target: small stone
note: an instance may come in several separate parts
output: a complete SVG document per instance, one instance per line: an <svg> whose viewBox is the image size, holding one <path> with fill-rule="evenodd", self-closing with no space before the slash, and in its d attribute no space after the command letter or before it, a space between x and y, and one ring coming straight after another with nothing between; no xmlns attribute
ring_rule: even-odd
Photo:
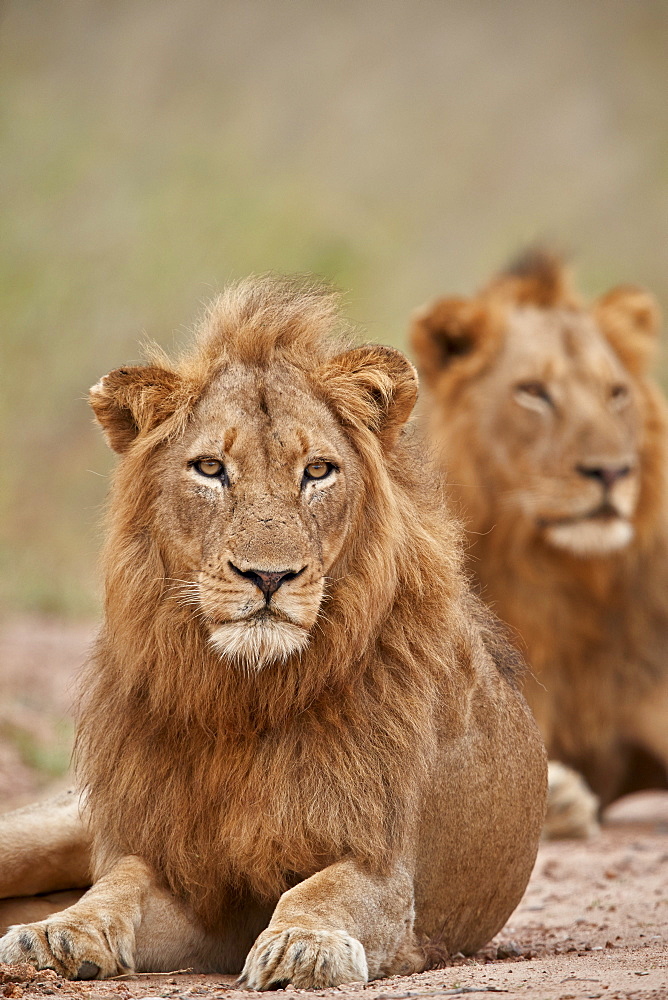
<svg viewBox="0 0 668 1000"><path fill-rule="evenodd" d="M520 946L515 941L510 941L502 944L497 947L497 959L504 959L521 956L523 952Z"/></svg>

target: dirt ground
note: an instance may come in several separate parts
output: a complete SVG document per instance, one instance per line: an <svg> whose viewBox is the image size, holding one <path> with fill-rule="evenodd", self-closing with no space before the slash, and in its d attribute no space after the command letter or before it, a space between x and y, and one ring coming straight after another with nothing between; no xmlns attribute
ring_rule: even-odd
<svg viewBox="0 0 668 1000"><path fill-rule="evenodd" d="M473 958L455 958L451 966L423 974L312 992L288 989L280 994L347 998L361 993L368 1000L400 1000L404 998L494 994L536 1000L612 997L642 1000L668 1000L668 793L646 793L623 800L609 810L601 833L587 842L543 843L527 893L503 930L483 952ZM91 628L23 619L5 624L0 634L0 803L6 809L40 795L54 785L53 776L34 765L47 758L53 746L58 760L67 739L73 679L92 637ZM159 976L135 976L102 982L66 983L50 971L37 973L28 966L0 966L0 997L30 998L59 995L70 1000L128 1000L135 997L203 998L207 1000L233 993L238 1000L261 994L235 989L233 977L192 975L181 971ZM26 756L25 745L41 749Z"/></svg>

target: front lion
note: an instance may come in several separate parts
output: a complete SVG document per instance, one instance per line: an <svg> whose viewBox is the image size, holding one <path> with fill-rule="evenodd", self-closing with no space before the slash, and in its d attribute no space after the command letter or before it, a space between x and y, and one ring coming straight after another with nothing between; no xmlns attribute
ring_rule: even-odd
<svg viewBox="0 0 668 1000"><path fill-rule="evenodd" d="M568 767L584 776L603 806L635 789L668 787L668 524L666 518L666 437L668 423L665 399L646 371L658 333L658 308L650 294L625 285L588 304L576 294L564 265L552 255L536 252L527 255L471 298L440 298L416 314L411 338L428 392L426 408L431 435L470 533L471 564L483 595L518 635L531 668L524 687L551 756L562 763L551 769L548 833L577 835L592 830L592 795Z"/></svg>
<svg viewBox="0 0 668 1000"><path fill-rule="evenodd" d="M443 512L437 483L403 429L418 392L415 372L400 352L379 346L351 347L340 331L332 294L304 283L269 278L240 283L213 304L191 352L174 364L158 355L149 366L115 370L93 388L90 401L111 445L122 456L112 491L107 548L105 621L88 674L78 727L76 757L92 839L93 886L77 904L39 923L12 928L0 944L0 959L51 967L72 978L112 976L132 969L161 971L187 966L202 971L239 972L244 985L259 990L286 983L313 989L425 967L431 938L443 953L477 950L501 927L522 895L534 861L544 810L545 763L538 732L508 669L508 650L461 576L459 532Z"/></svg>

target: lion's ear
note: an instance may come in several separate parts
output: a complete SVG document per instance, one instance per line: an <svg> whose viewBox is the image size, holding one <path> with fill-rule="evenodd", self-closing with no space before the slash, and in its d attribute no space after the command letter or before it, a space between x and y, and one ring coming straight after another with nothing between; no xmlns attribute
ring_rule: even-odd
<svg viewBox="0 0 668 1000"><path fill-rule="evenodd" d="M324 363L314 375L316 383L327 396L343 423L355 426L363 425L373 430L380 438L385 448L390 449L396 441L416 402L418 390L418 377L414 367L400 351L383 345L366 345L341 354Z"/></svg>
<svg viewBox="0 0 668 1000"><path fill-rule="evenodd" d="M593 306L594 317L615 351L629 370L636 375L644 374L655 352L661 323L660 309L655 298L646 290L633 286L619 286L601 297Z"/></svg>
<svg viewBox="0 0 668 1000"><path fill-rule="evenodd" d="M149 431L173 414L179 404L182 394L180 377L157 366L138 366L113 370L92 387L89 394L90 404L111 448L118 453L124 453L139 434Z"/></svg>
<svg viewBox="0 0 668 1000"><path fill-rule="evenodd" d="M474 352L483 334L485 311L481 305L465 298L453 297L439 299L418 310L413 316L410 331L410 341L417 358L420 371L427 382L433 382L440 372L453 362Z"/></svg>

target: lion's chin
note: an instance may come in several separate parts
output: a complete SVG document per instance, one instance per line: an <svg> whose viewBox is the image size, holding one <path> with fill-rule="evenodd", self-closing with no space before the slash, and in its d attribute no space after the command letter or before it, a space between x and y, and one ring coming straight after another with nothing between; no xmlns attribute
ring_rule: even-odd
<svg viewBox="0 0 668 1000"><path fill-rule="evenodd" d="M627 546L634 537L634 528L632 523L621 516L615 517L590 517L575 521L557 522L546 527L545 538L554 547L566 550L580 557L602 556L610 554Z"/></svg>
<svg viewBox="0 0 668 1000"><path fill-rule="evenodd" d="M291 654L303 652L309 642L309 633L299 626L273 617L265 616L258 618L227 622L217 625L212 629L209 641L223 658L248 671L259 671L271 663L285 661Z"/></svg>

